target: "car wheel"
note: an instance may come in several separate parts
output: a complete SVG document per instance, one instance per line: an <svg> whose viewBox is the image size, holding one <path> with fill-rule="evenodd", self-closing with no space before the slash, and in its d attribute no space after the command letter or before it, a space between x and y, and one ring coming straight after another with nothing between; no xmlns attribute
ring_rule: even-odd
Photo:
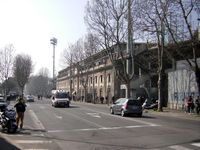
<svg viewBox="0 0 200 150"><path fill-rule="evenodd" d="M110 108L110 113L113 114L114 114L114 112L112 108Z"/></svg>
<svg viewBox="0 0 200 150"><path fill-rule="evenodd" d="M121 116L124 117L125 117L125 113L124 110L121 110Z"/></svg>

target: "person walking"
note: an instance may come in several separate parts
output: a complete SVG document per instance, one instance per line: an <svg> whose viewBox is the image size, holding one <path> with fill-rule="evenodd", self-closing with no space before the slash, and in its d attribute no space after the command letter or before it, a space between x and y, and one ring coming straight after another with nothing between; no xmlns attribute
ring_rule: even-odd
<svg viewBox="0 0 200 150"><path fill-rule="evenodd" d="M195 101L195 105L196 113L199 114L200 110L200 98L199 95Z"/></svg>
<svg viewBox="0 0 200 150"><path fill-rule="evenodd" d="M193 104L193 100L192 96L189 96L189 98L187 102L187 105L188 109L187 107L188 111L187 109L188 113L192 113L194 108L193 106L194 102Z"/></svg>
<svg viewBox="0 0 200 150"><path fill-rule="evenodd" d="M26 112L26 105L24 101L22 96L20 96L17 101L17 102L14 106L16 109L17 114L16 117L16 121L18 128L19 126L19 122L20 124L20 129L24 128L23 127L24 115L25 110Z"/></svg>

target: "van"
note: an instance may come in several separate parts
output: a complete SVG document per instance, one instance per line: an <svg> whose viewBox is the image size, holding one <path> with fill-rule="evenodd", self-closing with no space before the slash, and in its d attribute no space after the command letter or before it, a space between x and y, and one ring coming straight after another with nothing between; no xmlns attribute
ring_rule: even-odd
<svg viewBox="0 0 200 150"><path fill-rule="evenodd" d="M70 105L70 99L69 92L68 92L61 90L53 90L52 93L51 102L52 100L52 106L56 107L60 106L65 107L69 107Z"/></svg>

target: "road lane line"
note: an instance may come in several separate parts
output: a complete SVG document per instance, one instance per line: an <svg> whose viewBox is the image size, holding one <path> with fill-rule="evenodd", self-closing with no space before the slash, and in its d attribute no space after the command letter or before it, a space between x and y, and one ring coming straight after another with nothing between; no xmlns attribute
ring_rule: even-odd
<svg viewBox="0 0 200 150"><path fill-rule="evenodd" d="M96 123L83 118L78 116L79 115L74 115L73 113L69 113L71 114L67 113L70 115L83 121L91 124L101 128L105 126L103 126L101 125Z"/></svg>
<svg viewBox="0 0 200 150"><path fill-rule="evenodd" d="M100 113L86 113L89 115L96 118L100 118L102 117L98 114Z"/></svg>
<svg viewBox="0 0 200 150"><path fill-rule="evenodd" d="M145 121L132 118L122 117L117 115L109 114L104 112L98 111L84 107L82 107L82 109L90 111L94 111L93 112L95 111L96 113L103 114L107 116L110 116L123 119L136 122L139 123L145 124L151 126L160 126L160 125Z"/></svg>
<svg viewBox="0 0 200 150"><path fill-rule="evenodd" d="M192 149L187 148L180 145L171 145L173 146L169 146L169 148L177 150L192 150Z"/></svg>
<svg viewBox="0 0 200 150"><path fill-rule="evenodd" d="M40 109L45 109L45 107L44 106L40 106L39 105Z"/></svg>
<svg viewBox="0 0 200 150"><path fill-rule="evenodd" d="M192 143L191 145L195 146L200 147L200 143Z"/></svg>
<svg viewBox="0 0 200 150"><path fill-rule="evenodd" d="M36 115L33 110L29 110L29 112L34 123L36 127L36 129L46 130L45 129L43 125L40 121Z"/></svg>
<svg viewBox="0 0 200 150"><path fill-rule="evenodd" d="M50 130L46 132L51 133L57 133L66 132L70 132L85 131L91 131L106 130L110 130L125 129L137 128L150 127L155 127L160 125L152 125L154 126L146 125L136 125L134 126L127 126L113 127L108 127L94 128L77 129L67 130Z"/></svg>
<svg viewBox="0 0 200 150"><path fill-rule="evenodd" d="M16 143L21 144L45 144L52 143L52 141L48 141L36 140L15 140Z"/></svg>
<svg viewBox="0 0 200 150"><path fill-rule="evenodd" d="M59 119L62 119L64 117L60 116L59 116L55 114L55 117Z"/></svg>
<svg viewBox="0 0 200 150"><path fill-rule="evenodd" d="M43 137L45 135L41 133L39 134L30 134L33 136L39 136Z"/></svg>

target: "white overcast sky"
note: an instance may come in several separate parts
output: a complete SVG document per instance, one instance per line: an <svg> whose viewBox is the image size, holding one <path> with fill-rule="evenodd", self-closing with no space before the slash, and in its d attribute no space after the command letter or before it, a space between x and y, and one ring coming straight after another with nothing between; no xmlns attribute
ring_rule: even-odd
<svg viewBox="0 0 200 150"><path fill-rule="evenodd" d="M22 53L30 55L33 61L34 67L34 73L37 73L39 69L43 67L47 67L50 72L50 76L52 76L53 60L52 62L53 48L50 43L50 39L55 36L58 40L56 48L56 73L61 69L59 60L64 48L68 47L68 44L76 42L80 38L86 33L86 28L84 24L84 15L85 7L87 0L0 0L0 48L2 48L8 44L13 44L16 50L16 54L20 54Z"/></svg>

